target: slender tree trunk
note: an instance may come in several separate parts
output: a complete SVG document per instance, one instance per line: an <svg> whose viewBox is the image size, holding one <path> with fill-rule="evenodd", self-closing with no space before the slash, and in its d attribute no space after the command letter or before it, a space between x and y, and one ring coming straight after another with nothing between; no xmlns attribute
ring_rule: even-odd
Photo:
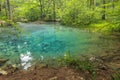
<svg viewBox="0 0 120 80"><path fill-rule="evenodd" d="M90 1L89 4L91 8L93 3L92 0L89 0Z"/></svg>
<svg viewBox="0 0 120 80"><path fill-rule="evenodd" d="M49 0L46 10L44 14L45 14L45 15L49 13L49 9L51 2Z"/></svg>
<svg viewBox="0 0 120 80"><path fill-rule="evenodd" d="M43 21L43 7L42 0L39 0L40 6L40 17Z"/></svg>
<svg viewBox="0 0 120 80"><path fill-rule="evenodd" d="M93 0L93 11L96 7L96 0Z"/></svg>
<svg viewBox="0 0 120 80"><path fill-rule="evenodd" d="M104 0L102 0L103 8L102 16L102 20L105 20L106 18L106 13L105 15L106 11L105 13L106 5L105 7L106 1Z"/></svg>
<svg viewBox="0 0 120 80"><path fill-rule="evenodd" d="M5 0L5 8L6 16L8 19L8 11L7 0Z"/></svg>
<svg viewBox="0 0 120 80"><path fill-rule="evenodd" d="M10 2L10 0L7 0L7 4L8 12L8 19L11 20L12 20L12 12Z"/></svg>
<svg viewBox="0 0 120 80"><path fill-rule="evenodd" d="M94 0L94 7L96 7L96 0Z"/></svg>
<svg viewBox="0 0 120 80"><path fill-rule="evenodd" d="M56 8L55 10L56 7L55 0L53 0L53 14L54 18L53 18L55 22L56 16Z"/></svg>
<svg viewBox="0 0 120 80"><path fill-rule="evenodd" d="M114 0L111 0L112 4L112 8L114 9L115 5L114 4Z"/></svg>
<svg viewBox="0 0 120 80"><path fill-rule="evenodd" d="M94 10L96 6L96 0L90 0L86 1L88 2L90 8Z"/></svg>
<svg viewBox="0 0 120 80"><path fill-rule="evenodd" d="M2 4L1 0L0 1L0 14L2 11Z"/></svg>

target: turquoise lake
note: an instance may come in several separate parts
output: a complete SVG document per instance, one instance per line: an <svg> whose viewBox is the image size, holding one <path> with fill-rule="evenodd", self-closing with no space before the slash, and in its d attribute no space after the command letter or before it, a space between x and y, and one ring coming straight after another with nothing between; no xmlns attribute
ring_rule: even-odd
<svg viewBox="0 0 120 80"><path fill-rule="evenodd" d="M20 58L20 56L22 56L29 53L33 60L37 60L57 58L58 57L63 56L67 53L69 53L74 56L87 55L99 55L103 53L108 50L112 49L117 43L120 40L116 39L108 38L110 37L103 38L100 33L92 33L88 31L83 30L76 28L74 28L63 26L59 24L37 24L19 23L20 26L23 31L21 32L21 36L18 38L12 38L9 40L1 40L0 45L0 57L3 58L7 58L11 60L11 62L18 62Z"/></svg>

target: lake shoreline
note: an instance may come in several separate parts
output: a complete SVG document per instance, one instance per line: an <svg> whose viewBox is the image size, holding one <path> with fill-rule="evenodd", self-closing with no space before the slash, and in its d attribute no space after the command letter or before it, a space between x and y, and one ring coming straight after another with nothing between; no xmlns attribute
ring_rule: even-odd
<svg viewBox="0 0 120 80"><path fill-rule="evenodd" d="M30 80L30 79L37 80L42 80L40 79L45 80L91 80L91 75L89 71L86 71L84 72L80 70L76 70L76 69L70 67L64 66L55 67L44 64L37 64L36 66L32 67L27 70L23 70L16 67L12 67L8 66L5 70L7 70L8 74L6 75L2 75L1 73L0 78L2 80ZM120 50L114 50L113 54L106 55L102 56L98 56L100 57L98 58L93 59L93 62L98 64L95 65L98 66L94 69L96 69L96 80L103 80L101 79L108 80L113 80L113 74L115 74L120 71L120 62L119 64L120 60L120 53L119 55ZM113 57L112 59L110 58ZM102 64L101 62L102 59Z"/></svg>

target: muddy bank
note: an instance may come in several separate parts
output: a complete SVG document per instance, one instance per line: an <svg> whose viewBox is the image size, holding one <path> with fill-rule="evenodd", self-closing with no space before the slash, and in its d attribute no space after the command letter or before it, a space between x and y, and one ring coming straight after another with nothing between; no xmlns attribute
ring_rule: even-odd
<svg viewBox="0 0 120 80"><path fill-rule="evenodd" d="M83 72L82 70L77 70L73 68L65 66L58 66L56 67L50 66L46 64L38 64L32 67L27 70L24 70L13 65L8 65L8 66L3 68L2 70L6 71L7 74L0 74L0 80L117 80L115 79L114 79L113 74L115 74L120 71L120 66L119 64L120 60L120 56L119 52L120 52L118 49L117 52L115 54L111 54L98 57L100 58L95 57L90 58L93 62L95 65L95 71L96 69L95 75L93 75L87 70Z"/></svg>
<svg viewBox="0 0 120 80"><path fill-rule="evenodd" d="M38 67L34 67L33 69L27 71L23 70L18 70L14 72L14 71L5 76L1 75L0 76L0 80L90 80L94 77L88 72L89 71L83 72L79 70L71 69L73 68L63 67L56 68L54 67L45 67L47 66L42 67L36 66ZM112 76L113 71L108 69L108 70L101 69L97 69L96 77L95 75L96 80L112 80L111 74Z"/></svg>
<svg viewBox="0 0 120 80"><path fill-rule="evenodd" d="M95 67L95 75L93 75L87 70L83 72L82 70L77 70L73 68L65 66L53 66L46 64L42 64L38 63L34 66L33 66L27 70L24 70L15 66L16 65L9 65L3 68L2 69L3 73L1 74L0 72L0 80L118 80L116 79L115 79L114 74L116 77L116 74L118 78L120 78L119 73L120 75L120 46L116 47L118 48L108 51L105 52L107 53L98 57L94 56L89 58L89 60L90 60L94 63Z"/></svg>

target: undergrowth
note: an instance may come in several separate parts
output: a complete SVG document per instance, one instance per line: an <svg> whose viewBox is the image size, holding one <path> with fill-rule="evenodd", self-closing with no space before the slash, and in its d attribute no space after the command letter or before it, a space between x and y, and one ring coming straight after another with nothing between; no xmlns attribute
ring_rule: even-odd
<svg viewBox="0 0 120 80"><path fill-rule="evenodd" d="M92 62L91 62L87 59L81 60L78 58L74 57L69 54L65 54L64 57L58 59L59 64L62 65L69 67L74 69L79 70L86 74L86 72L89 72L91 76L91 78L92 80L96 80L96 78L95 77L97 76L95 76L96 72L95 68Z"/></svg>
<svg viewBox="0 0 120 80"><path fill-rule="evenodd" d="M120 71L118 71L112 75L112 80L120 80Z"/></svg>

